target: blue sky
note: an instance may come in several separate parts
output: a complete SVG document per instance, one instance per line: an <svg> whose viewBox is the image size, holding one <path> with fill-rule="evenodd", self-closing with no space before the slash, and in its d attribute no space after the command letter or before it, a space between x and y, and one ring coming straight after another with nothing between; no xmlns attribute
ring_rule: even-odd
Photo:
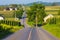
<svg viewBox="0 0 60 40"><path fill-rule="evenodd" d="M48 2L60 2L60 0L0 0L0 5L4 5L13 4L26 4L39 1Z"/></svg>

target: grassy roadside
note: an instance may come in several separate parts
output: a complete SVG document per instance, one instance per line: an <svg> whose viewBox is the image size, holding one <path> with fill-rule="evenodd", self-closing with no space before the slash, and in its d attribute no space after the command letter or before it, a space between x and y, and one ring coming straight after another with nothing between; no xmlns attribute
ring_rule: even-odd
<svg viewBox="0 0 60 40"><path fill-rule="evenodd" d="M27 24L31 26L32 28L33 26L33 22L27 22Z"/></svg>
<svg viewBox="0 0 60 40"><path fill-rule="evenodd" d="M4 38L9 35L23 28L23 26L12 26L4 24L0 24L0 39Z"/></svg>
<svg viewBox="0 0 60 40"><path fill-rule="evenodd" d="M60 38L60 25L58 24L50 24L52 25L49 24L45 25L42 27L53 35L58 38Z"/></svg>

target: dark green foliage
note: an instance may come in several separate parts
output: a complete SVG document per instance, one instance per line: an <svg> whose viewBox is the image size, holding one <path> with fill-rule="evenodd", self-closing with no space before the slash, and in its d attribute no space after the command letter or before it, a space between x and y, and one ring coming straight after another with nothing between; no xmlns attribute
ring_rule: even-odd
<svg viewBox="0 0 60 40"><path fill-rule="evenodd" d="M6 24L12 26L21 26L20 22L14 21L12 21L2 20L1 19L0 24Z"/></svg>
<svg viewBox="0 0 60 40"><path fill-rule="evenodd" d="M36 22L36 18L37 16L37 20L38 24L43 23L43 19L46 15L45 10L45 6L41 4L35 4L31 6L30 5L30 10L27 11L28 17L28 21L31 22L31 21L35 23Z"/></svg>
<svg viewBox="0 0 60 40"><path fill-rule="evenodd" d="M49 24L56 24L56 18L52 18L51 20L50 18Z"/></svg>
<svg viewBox="0 0 60 40"><path fill-rule="evenodd" d="M20 19L22 18L23 10L21 9L22 10L18 10L14 12L14 16L15 16Z"/></svg>
<svg viewBox="0 0 60 40"><path fill-rule="evenodd" d="M3 25L0 25L0 39L1 39L7 36L8 35L12 34L14 32L9 31L12 29L10 28L6 29L1 26Z"/></svg>

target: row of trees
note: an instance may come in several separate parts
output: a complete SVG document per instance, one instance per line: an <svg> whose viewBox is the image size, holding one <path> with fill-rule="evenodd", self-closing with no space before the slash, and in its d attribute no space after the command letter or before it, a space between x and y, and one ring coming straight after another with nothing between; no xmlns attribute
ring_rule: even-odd
<svg viewBox="0 0 60 40"><path fill-rule="evenodd" d="M6 24L12 26L21 26L20 22L14 21L10 21L4 20L0 20L0 24Z"/></svg>

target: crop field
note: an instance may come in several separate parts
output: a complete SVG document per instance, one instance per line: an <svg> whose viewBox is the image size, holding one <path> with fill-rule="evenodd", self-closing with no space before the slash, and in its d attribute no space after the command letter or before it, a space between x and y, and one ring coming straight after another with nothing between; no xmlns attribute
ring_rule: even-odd
<svg viewBox="0 0 60 40"><path fill-rule="evenodd" d="M4 16L6 18L12 18L14 13L13 12L15 11L0 11L0 14Z"/></svg>
<svg viewBox="0 0 60 40"><path fill-rule="evenodd" d="M60 11L60 6L45 6L46 15L47 14L58 14L59 9Z"/></svg>
<svg viewBox="0 0 60 40"><path fill-rule="evenodd" d="M60 10L60 6L45 6L45 10Z"/></svg>

